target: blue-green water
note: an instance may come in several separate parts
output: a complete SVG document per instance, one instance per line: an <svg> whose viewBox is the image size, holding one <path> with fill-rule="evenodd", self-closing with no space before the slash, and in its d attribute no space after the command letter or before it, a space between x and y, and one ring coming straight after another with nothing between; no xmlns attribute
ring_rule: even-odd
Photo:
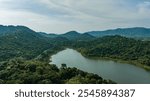
<svg viewBox="0 0 150 101"><path fill-rule="evenodd" d="M150 85L150 72L147 71L143 69L136 66L130 64L120 63L112 61L101 60L89 59L85 57L83 57L80 53L75 50L71 49L68 49L61 51L51 57L52 62L50 63L52 64L56 64L59 68L63 62L64 63L67 64L68 67L76 67L80 69L81 70L88 72L97 74L101 76L106 79L110 79L118 83L125 84L145 84L149 83Z"/></svg>

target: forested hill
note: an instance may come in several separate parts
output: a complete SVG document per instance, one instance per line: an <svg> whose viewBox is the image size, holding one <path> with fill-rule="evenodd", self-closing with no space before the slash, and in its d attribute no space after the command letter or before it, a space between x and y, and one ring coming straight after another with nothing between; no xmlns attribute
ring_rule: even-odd
<svg viewBox="0 0 150 101"><path fill-rule="evenodd" d="M146 65L145 69L146 69L150 70L150 41L143 41L137 40L130 38L122 37L117 35L115 36L107 36L93 40L94 41L84 42L78 42L72 47L74 47L80 51L83 55L90 57L95 57L111 59L117 59L127 61L131 63L137 64L140 65Z"/></svg>
<svg viewBox="0 0 150 101"><path fill-rule="evenodd" d="M64 37L70 40L75 41L88 41L94 39L95 37L87 33L82 34L75 31L71 31L64 34L59 35L62 37Z"/></svg>
<svg viewBox="0 0 150 101"><path fill-rule="evenodd" d="M22 57L28 59L36 58L36 57L44 51L48 49L54 48L56 49L60 48L67 46L71 44L71 41L86 40L86 41L89 40L93 39L94 37L88 34L80 34L74 31L69 32L61 35L52 34L48 34L41 32L36 32L29 28L25 26L6 26L0 25L0 61L6 60L10 59L14 57Z"/></svg>
<svg viewBox="0 0 150 101"><path fill-rule="evenodd" d="M29 33L36 33L36 32L25 26L15 26L11 25L7 26L0 25L0 36L11 35L9 34L18 33L22 33L20 32Z"/></svg>
<svg viewBox="0 0 150 101"><path fill-rule="evenodd" d="M16 57L21 57L23 58L30 59L34 58L40 54L44 51L48 49L55 48L59 48L58 44L57 46L58 40L46 37L24 26L0 26L0 61L7 60ZM63 44L63 40L66 44L67 39L62 39L61 38L60 43Z"/></svg>

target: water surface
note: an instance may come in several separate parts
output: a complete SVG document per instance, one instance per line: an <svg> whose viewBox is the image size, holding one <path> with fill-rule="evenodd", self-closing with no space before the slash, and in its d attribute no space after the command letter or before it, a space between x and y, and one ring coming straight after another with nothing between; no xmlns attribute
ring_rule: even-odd
<svg viewBox="0 0 150 101"><path fill-rule="evenodd" d="M149 83L150 85L150 72L147 71L141 68L130 64L120 63L108 60L101 60L89 59L85 57L83 57L80 53L75 50L71 49L68 49L61 51L51 57L52 62L50 63L52 64L56 64L59 68L63 62L64 63L67 64L68 67L76 67L81 70L88 72L97 74L101 76L106 79L110 79L118 83L125 84L136 84L136 83L140 84L144 84Z"/></svg>

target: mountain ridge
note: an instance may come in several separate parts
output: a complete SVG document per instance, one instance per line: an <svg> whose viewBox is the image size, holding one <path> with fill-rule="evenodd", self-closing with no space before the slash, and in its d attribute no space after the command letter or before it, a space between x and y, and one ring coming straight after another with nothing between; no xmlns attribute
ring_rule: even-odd
<svg viewBox="0 0 150 101"><path fill-rule="evenodd" d="M47 37L42 36L34 31L28 28L29 27L21 26L0 26L0 58L1 56L0 61L4 60L9 59L12 57L17 57L21 56L28 59L32 58L38 55L45 50L53 46L51 44L50 42L50 39L46 38Z"/></svg>
<svg viewBox="0 0 150 101"><path fill-rule="evenodd" d="M64 34L59 35L62 37L64 37L70 40L76 41L79 40L77 41L82 41L91 40L95 38L95 37L87 33L82 34L78 32L74 31L70 31Z"/></svg>
<svg viewBox="0 0 150 101"><path fill-rule="evenodd" d="M36 32L28 27L19 25L15 26L11 25L5 26L4 25L0 25L0 36L9 35L13 33L25 32L28 33L36 33Z"/></svg>
<svg viewBox="0 0 150 101"><path fill-rule="evenodd" d="M112 29L101 31L91 31L86 33L90 33L88 34L92 35L96 37L101 37L109 35L119 35L127 37L133 37L131 38L138 37L150 37L150 28L140 27L134 27L130 28L122 28Z"/></svg>
<svg viewBox="0 0 150 101"><path fill-rule="evenodd" d="M89 34L92 38L92 36L96 38L106 36L118 35L126 37L145 40L146 38L146 40L148 39L149 41L150 37L150 28L140 27L133 27L129 28L122 28L110 29L102 31L91 31L83 33L80 33L76 31L70 31L63 34L48 34L45 36L53 37L60 36L65 37L71 40L75 40L79 38L78 37L81 35L82 36L84 34L89 36Z"/></svg>

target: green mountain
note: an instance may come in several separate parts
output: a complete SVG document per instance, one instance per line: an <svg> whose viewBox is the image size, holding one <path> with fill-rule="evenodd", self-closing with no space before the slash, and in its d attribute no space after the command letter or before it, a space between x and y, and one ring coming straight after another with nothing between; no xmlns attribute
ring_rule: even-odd
<svg viewBox="0 0 150 101"><path fill-rule="evenodd" d="M38 32L39 34L45 37L54 38L58 37L58 35L56 34L51 34L53 33L48 34L44 32Z"/></svg>
<svg viewBox="0 0 150 101"><path fill-rule="evenodd" d="M59 36L64 37L70 40L74 40L78 38L80 35L81 34L75 31L72 31L68 32Z"/></svg>
<svg viewBox="0 0 150 101"><path fill-rule="evenodd" d="M0 25L0 36L11 35L9 34L18 33L24 32L29 33L34 33L36 32L32 30L27 27L23 26L15 26L11 25L7 26Z"/></svg>
<svg viewBox="0 0 150 101"><path fill-rule="evenodd" d="M87 33L83 33L85 34L80 34L80 35L77 39L77 40L82 41L89 41L95 39L95 37Z"/></svg>
<svg viewBox="0 0 150 101"><path fill-rule="evenodd" d="M94 39L95 37L87 33L82 34L75 31L72 31L68 32L59 36L64 37L70 40L75 41L88 41Z"/></svg>
<svg viewBox="0 0 150 101"><path fill-rule="evenodd" d="M50 44L50 39L42 36L34 31L26 27L22 26L4 26L0 27L0 57L0 61L8 59L15 57L20 57L20 56L28 59L32 58L38 55L45 50L53 46L54 45Z"/></svg>

